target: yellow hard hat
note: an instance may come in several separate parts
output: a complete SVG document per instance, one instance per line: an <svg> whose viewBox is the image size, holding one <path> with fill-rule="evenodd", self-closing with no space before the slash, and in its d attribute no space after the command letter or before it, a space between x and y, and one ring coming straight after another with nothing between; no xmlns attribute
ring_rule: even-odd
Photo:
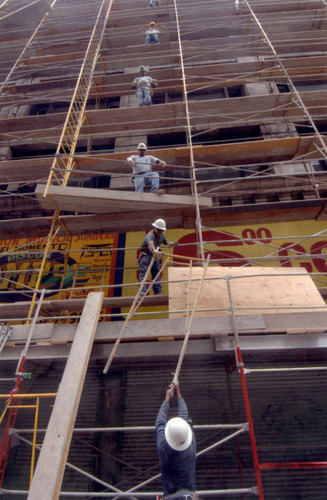
<svg viewBox="0 0 327 500"><path fill-rule="evenodd" d="M156 24L153 20L151 23L150 21L149 27L154 26L156 26Z"/></svg>

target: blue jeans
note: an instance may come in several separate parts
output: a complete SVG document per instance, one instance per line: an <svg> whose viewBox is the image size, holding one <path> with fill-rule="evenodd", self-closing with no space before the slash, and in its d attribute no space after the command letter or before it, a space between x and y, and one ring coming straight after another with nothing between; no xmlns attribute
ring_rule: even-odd
<svg viewBox="0 0 327 500"><path fill-rule="evenodd" d="M159 176L158 172L147 172L147 173L139 175L135 175L133 179L135 191L138 192L143 192L144 188L144 184L147 183L151 184L151 192L157 191L159 188Z"/></svg>
<svg viewBox="0 0 327 500"><path fill-rule="evenodd" d="M138 89L136 93L139 103L140 106L146 106L151 105L151 94L150 90L146 89L145 90L139 89Z"/></svg>
<svg viewBox="0 0 327 500"><path fill-rule="evenodd" d="M146 45L152 43L158 44L160 43L158 38L157 34L147 34L146 36L145 43Z"/></svg>
<svg viewBox="0 0 327 500"><path fill-rule="evenodd" d="M139 261L139 280L141 283L143 279L149 266L153 256L151 253L142 256ZM152 266L151 270L151 274L152 280L154 280L160 269L159 259L155 259ZM153 285L153 290L154 294L161 294L162 286L160 282L161 279L160 274ZM143 294L147 291L147 286L145 283L143 287L141 293Z"/></svg>

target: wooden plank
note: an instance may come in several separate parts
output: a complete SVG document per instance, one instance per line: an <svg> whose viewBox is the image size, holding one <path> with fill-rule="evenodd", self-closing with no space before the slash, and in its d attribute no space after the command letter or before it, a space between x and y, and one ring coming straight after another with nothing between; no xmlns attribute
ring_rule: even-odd
<svg viewBox="0 0 327 500"><path fill-rule="evenodd" d="M252 314L266 311L272 313L280 313L284 311L295 312L315 310L310 308L320 307L327 310L327 306L319 293L312 280L304 268L256 267L210 267L207 273L206 280L197 309L213 309L209 311L198 312L197 316L224 315L230 314L228 309L230 305L228 294L226 277L231 276L230 283L234 307L242 309L236 310L236 314ZM189 268L170 268L168 276L169 284L169 305L170 317L182 317L186 314L172 311L186 310L188 298L186 284L189 280ZM192 268L192 283L190 287L190 308L194 302L200 277L202 272L202 268Z"/></svg>
<svg viewBox="0 0 327 500"><path fill-rule="evenodd" d="M248 314L241 312L236 317L237 325L240 335L256 334L258 336L270 334L283 334L303 331L309 334L327 331L327 310L323 309L312 312L295 312ZM151 341L161 339L169 339L182 340L185 334L185 318L167 318L143 320L133 320L127 327L124 334L124 341L131 342ZM54 352L61 345L70 344L74 339L76 326L69 324L55 324L51 330L47 324L38 325L37 333L33 339L33 345L47 347L51 353L51 346ZM219 337L233 334L233 328L230 316L223 315L219 316L209 316L195 317L190 334L191 338L204 338ZM122 322L102 322L97 324L95 343L103 344L115 342L121 329ZM13 329L13 333L5 348L5 354L9 355L11 350L15 350L15 346L24 344L29 331L28 325L15 325Z"/></svg>
<svg viewBox="0 0 327 500"><path fill-rule="evenodd" d="M103 292L93 292L88 295L69 356L53 409L45 436L28 497L28 500L39 500L44 497L45 493L47 498L54 500L58 499L65 468L65 464L69 449L70 443L86 372L103 298Z"/></svg>
<svg viewBox="0 0 327 500"><path fill-rule="evenodd" d="M55 316L70 313L68 312L82 311L85 303L85 299L53 300L44 300L41 309L41 314L45 314L49 316ZM31 301L22 301L24 302L6 303L0 303L0 319L19 318L26 318L30 305ZM133 304L134 297L104 297L102 305L103 308L120 308L129 307ZM145 306L162 306L168 305L168 295L151 295L144 297L143 302Z"/></svg>
<svg viewBox="0 0 327 500"><path fill-rule="evenodd" d="M193 128L200 129L225 128L239 126L264 124L268 122L275 122L279 118L284 120L308 121L302 109L290 101L291 93L246 96L229 99L212 99L200 101L192 100L192 93L189 97L189 110ZM179 131L185 130L186 122L184 104L180 102L164 104L164 113L161 105L145 107L140 115L138 107L131 107L101 110L87 110L87 124L82 126L79 139L88 139L90 125L93 139L126 136L127 131L148 134L153 133L153 129L160 123L160 129L174 128ZM34 132L33 142L37 142L51 140L59 135L65 119L65 113L55 113L49 115L22 116L18 122L15 118L0 119L0 138L3 145L24 144L30 141L30 134ZM327 91L320 90L319 92L300 92L304 103L308 108L313 118L326 112L327 108Z"/></svg>
<svg viewBox="0 0 327 500"><path fill-rule="evenodd" d="M319 200L302 200L286 202L282 202L216 207L210 209L202 210L201 217L204 226L211 227L238 226L245 224L259 224L277 222L289 222L297 220L315 220L319 215L326 202L323 198ZM61 219L69 232L73 235L92 233L142 231L149 225L149 211L139 212L136 219L133 212L122 213L119 217L105 217L101 214L63 215ZM44 237L48 235L52 221L52 217L32 217L23 219L13 219L0 221L0 239L31 237L31 233L35 237ZM194 216L193 211L189 209L177 209L165 210L165 219L169 229L181 228L188 229L194 229ZM162 214L154 207L151 219L159 218ZM60 225L59 236L65 236L65 230Z"/></svg>
<svg viewBox="0 0 327 500"><path fill-rule="evenodd" d="M195 161L199 163L196 168L206 167L205 162L216 165L219 157L219 165L235 165L256 160L262 163L266 161L279 161L290 159L296 154L305 155L313 140L313 136L299 138L295 137L281 138L229 144L221 144L209 146L194 146ZM52 158L26 158L7 160L0 162L0 179L2 183L15 181L34 180L48 175L52 163ZM118 152L110 154L101 154L86 156L77 159L77 164L80 169L87 171L83 173L75 171L70 175L82 177L100 171L107 174L116 173L130 173L130 167L125 165L124 161L128 155L137 152L133 150L129 152ZM172 165L189 165L189 147L175 147L167 149L151 149L151 154L160 158ZM310 153L310 159L323 159L323 155L317 148Z"/></svg>
<svg viewBox="0 0 327 500"><path fill-rule="evenodd" d="M49 186L48 194L59 209L73 211L93 213L102 213L141 212L147 210L153 213L154 205L156 210L164 211L166 209L186 207L195 207L195 200L193 196L164 194L160 195L152 193L142 193L112 190L71 187ZM49 199L43 197L44 185L40 184L34 189L41 208L48 209L53 207ZM208 207L212 206L212 199L208 197L199 197L199 203L200 207Z"/></svg>

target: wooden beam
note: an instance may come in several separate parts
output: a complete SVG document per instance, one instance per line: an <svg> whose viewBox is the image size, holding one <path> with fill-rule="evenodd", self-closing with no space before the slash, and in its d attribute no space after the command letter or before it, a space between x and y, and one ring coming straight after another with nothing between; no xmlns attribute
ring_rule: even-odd
<svg viewBox="0 0 327 500"><path fill-rule="evenodd" d="M309 334L327 332L327 312L323 309L312 312L292 312L248 314L238 314L236 320L240 335L247 335L251 333L259 336L272 334L303 333ZM133 320L127 327L124 334L124 342L135 342L161 340L167 341L168 339L183 340L185 333L185 318L161 318L160 320L156 319ZM33 337L33 345L53 348L68 344L74 340L76 326L69 324L39 324L36 329L36 333ZM233 327L230 316L211 316L195 317L193 322L190 336L194 339L224 336L233 334ZM122 326L121 320L111 322L99 322L97 326L94 344L112 344L117 340ZM29 330L28 325L18 325L13 327L12 335L4 349L6 357L17 348L21 348L27 337Z"/></svg>
<svg viewBox="0 0 327 500"><path fill-rule="evenodd" d="M302 200L283 202L262 203L247 205L243 204L239 205L215 207L210 209L202 210L201 215L203 225L211 227L238 226L244 224L251 224L281 222L290 222L298 220L326 220L326 199L318 200ZM70 215L63 215L61 218L67 229L72 235L115 232L143 231L153 219L161 217L160 211L155 206L150 221L148 212L139 212L137 219L132 212L121 213L119 217L106 217L102 214ZM12 219L0 221L0 239L31 237L31 233L35 237L44 237L48 235L52 221L52 217L33 217L21 219ZM183 228L188 229L194 229L194 211L190 208L180 209L165 210L165 219L169 229ZM62 226L59 231L59 236L66 235ZM321 212L325 206L325 213Z"/></svg>
<svg viewBox="0 0 327 500"><path fill-rule="evenodd" d="M103 292L93 292L88 295L72 346L50 419L28 497L28 500L39 500L45 496L52 500L57 500L59 496L72 434L91 350L101 308L103 296Z"/></svg>
<svg viewBox="0 0 327 500"><path fill-rule="evenodd" d="M53 201L56 207L63 210L92 213L112 213L133 212L131 213L148 211L153 214L154 205L156 210L163 211L167 209L177 208L194 207L195 203L194 197L189 195L176 195L166 194L158 195L154 193L141 193L125 191L71 187L50 186L48 190L48 195ZM49 198L43 198L44 185L37 185L35 192L41 208L48 209L54 208ZM212 206L212 199L209 197L199 197L199 206L208 208Z"/></svg>
<svg viewBox="0 0 327 500"><path fill-rule="evenodd" d="M41 309L41 314L52 316L66 315L71 312L82 311L86 300L82 298L80 299L58 300L47 300L43 301ZM30 301L22 301L24 302L6 303L0 303L0 319L19 318L26 318L30 305ZM133 304L134 297L104 297L102 305L103 308L122 308L129 307ZM168 295L157 295L151 295L144 297L143 302L144 306L168 306Z"/></svg>
<svg viewBox="0 0 327 500"><path fill-rule="evenodd" d="M193 147L197 168L206 167L205 162L222 166L237 165L254 162L266 163L270 161L282 161L289 160L296 156L306 155L310 151L307 159L324 159L322 153L317 149L310 150L314 136L298 137L276 138L265 140L225 144L218 144L209 146L197 145ZM70 175L81 177L95 175L98 171L105 174L118 173L130 173L131 169L124 164L128 154L136 153L135 149L130 151L108 154L100 154L80 157L76 156L77 169ZM18 159L0 161L0 183L41 179L39 178L48 176L51 165L52 158ZM165 160L169 169L169 164L189 166L189 148L185 146L162 149L151 149L151 154ZM78 169L85 170L83 174ZM324 139L327 144L327 138Z"/></svg>

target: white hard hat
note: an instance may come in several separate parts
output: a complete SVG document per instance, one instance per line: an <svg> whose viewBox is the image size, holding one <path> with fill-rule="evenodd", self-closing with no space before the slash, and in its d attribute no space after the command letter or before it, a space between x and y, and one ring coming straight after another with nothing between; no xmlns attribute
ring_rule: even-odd
<svg viewBox="0 0 327 500"><path fill-rule="evenodd" d="M187 449L190 445L192 441L192 431L188 423L183 419L179 417L174 417L168 421L165 427L165 437L170 447L177 451L182 451Z"/></svg>
<svg viewBox="0 0 327 500"><path fill-rule="evenodd" d="M147 146L143 143L139 143L137 149L140 150L147 150Z"/></svg>
<svg viewBox="0 0 327 500"><path fill-rule="evenodd" d="M166 225L165 220L161 219L158 219L153 222L155 223L152 223L152 226L160 230L165 231L166 229Z"/></svg>

